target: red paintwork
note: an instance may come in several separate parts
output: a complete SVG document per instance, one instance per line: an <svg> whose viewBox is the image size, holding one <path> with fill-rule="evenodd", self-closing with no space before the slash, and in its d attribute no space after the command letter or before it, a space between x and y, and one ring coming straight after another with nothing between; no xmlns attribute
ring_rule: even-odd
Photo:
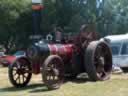
<svg viewBox="0 0 128 96"><path fill-rule="evenodd" d="M4 56L1 58L8 61L12 61L15 57L16 56Z"/></svg>
<svg viewBox="0 0 128 96"><path fill-rule="evenodd" d="M71 57L72 55L72 44L48 44L48 46L50 50L50 54L56 55L55 54L59 55L63 56L61 55Z"/></svg>
<svg viewBox="0 0 128 96"><path fill-rule="evenodd" d="M32 72L35 74L39 74L40 72L40 67L43 62L42 63L38 61L38 62L33 60L32 64L33 62L32 67Z"/></svg>
<svg viewBox="0 0 128 96"><path fill-rule="evenodd" d="M11 63L16 57L14 56L5 55L4 57L3 55L0 59L0 63L2 63L4 61L8 62L7 63L7 65Z"/></svg>
<svg viewBox="0 0 128 96"><path fill-rule="evenodd" d="M50 50L50 54L57 54L57 50L58 50L56 45L54 44L48 44L48 46Z"/></svg>

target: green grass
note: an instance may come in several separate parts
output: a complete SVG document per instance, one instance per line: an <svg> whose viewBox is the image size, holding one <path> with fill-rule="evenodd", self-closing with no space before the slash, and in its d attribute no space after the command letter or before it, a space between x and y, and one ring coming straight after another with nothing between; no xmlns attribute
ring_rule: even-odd
<svg viewBox="0 0 128 96"><path fill-rule="evenodd" d="M41 79L41 75L40 75L35 76L34 74L29 85L23 88L14 88L10 83L8 79L8 72L7 68L2 68L1 66L0 71L0 96L128 96L128 74L112 75L110 80L102 82L98 81L99 82L91 82L83 79L83 80L78 79L70 81L65 82L61 87L61 88L56 90L48 91L47 87L44 85Z"/></svg>

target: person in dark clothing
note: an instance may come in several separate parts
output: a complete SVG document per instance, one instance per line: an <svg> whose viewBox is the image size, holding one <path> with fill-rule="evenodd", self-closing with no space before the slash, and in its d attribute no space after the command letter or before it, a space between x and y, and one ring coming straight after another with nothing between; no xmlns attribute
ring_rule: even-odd
<svg viewBox="0 0 128 96"><path fill-rule="evenodd" d="M96 40L96 36L97 37L95 30L94 32L94 29L91 24L83 24L80 29L80 35L79 36L80 42L83 47L87 46L90 41Z"/></svg>

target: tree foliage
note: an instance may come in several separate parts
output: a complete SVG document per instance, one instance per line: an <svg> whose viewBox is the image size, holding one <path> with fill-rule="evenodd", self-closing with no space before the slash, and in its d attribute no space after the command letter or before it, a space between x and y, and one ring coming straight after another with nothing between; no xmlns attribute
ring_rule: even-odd
<svg viewBox="0 0 128 96"><path fill-rule="evenodd" d="M31 0L19 0L21 1L17 0L0 0L0 14L1 12L0 17L0 34L1 38L0 39L0 43L4 44L7 49L9 49L15 47L16 42L17 43L22 43L18 41L24 41L25 43L24 39L28 34L28 32L31 32L31 26L32 22L31 17L31 13L30 13L31 11L30 6L31 8L30 1Z"/></svg>
<svg viewBox="0 0 128 96"><path fill-rule="evenodd" d="M55 27L61 27L64 31L65 32L78 32L81 25L84 24L90 23L94 25L95 25L95 29L100 36L103 36L112 34L116 34L127 33L128 27L127 28L128 22L128 0L44 0L44 3L45 7L42 11L42 16L41 31L42 35L45 32L52 32ZM29 36L33 34L32 23L32 15L31 4L31 0L0 0L0 34L1 38L0 39L0 43L4 43L8 49L15 45L22 46L27 45L28 43Z"/></svg>

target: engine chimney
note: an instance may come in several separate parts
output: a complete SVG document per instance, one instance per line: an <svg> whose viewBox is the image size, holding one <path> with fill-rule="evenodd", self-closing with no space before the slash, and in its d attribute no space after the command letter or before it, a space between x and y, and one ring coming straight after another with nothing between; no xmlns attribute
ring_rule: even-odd
<svg viewBox="0 0 128 96"><path fill-rule="evenodd" d="M33 32L34 34L32 35L38 35L42 32L40 32L41 30L40 26L41 22L41 11L44 7L43 2L43 0L32 0L32 8L33 22Z"/></svg>

